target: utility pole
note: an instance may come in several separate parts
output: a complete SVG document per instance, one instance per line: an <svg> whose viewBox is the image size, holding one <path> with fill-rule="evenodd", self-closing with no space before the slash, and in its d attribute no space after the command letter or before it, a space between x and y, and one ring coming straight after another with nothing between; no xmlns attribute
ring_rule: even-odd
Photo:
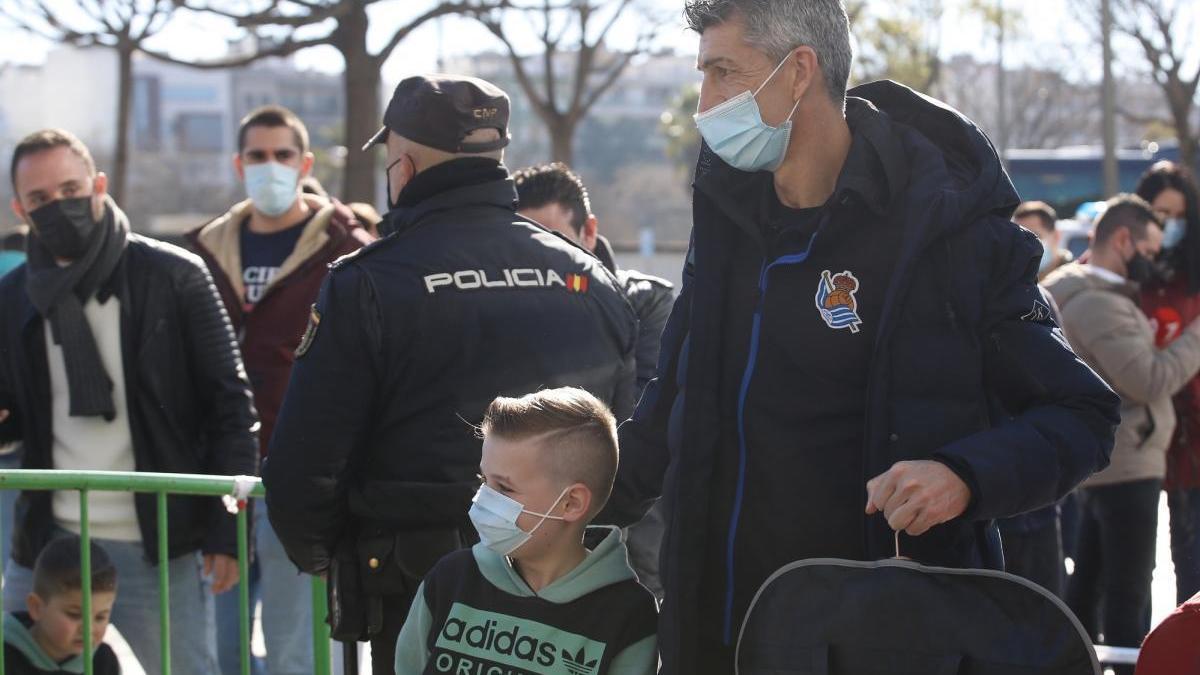
<svg viewBox="0 0 1200 675"><path fill-rule="evenodd" d="M1116 148L1115 83L1112 70L1113 56L1112 43L1113 21L1111 0L1101 0L1101 21L1103 70L1102 93L1103 176L1104 197L1111 197L1119 192L1119 177Z"/></svg>

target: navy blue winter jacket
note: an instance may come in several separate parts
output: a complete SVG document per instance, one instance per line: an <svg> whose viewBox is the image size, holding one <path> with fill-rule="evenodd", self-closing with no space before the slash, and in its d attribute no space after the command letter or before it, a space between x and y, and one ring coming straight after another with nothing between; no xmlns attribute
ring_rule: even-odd
<svg viewBox="0 0 1200 675"><path fill-rule="evenodd" d="M973 498L966 514L919 537L905 538L903 554L923 563L955 567L1002 567L1003 559L993 519L1033 510L1053 502L1107 463L1119 419L1117 395L1071 351L1040 300L1035 278L1041 248L1036 238L1008 220L1019 199L988 139L972 122L945 105L889 81L852 89L846 112L853 145L823 217L847 226L865 219L903 229L870 363L864 430L862 503L867 481L902 460L936 459L950 466L970 487ZM726 592L700 584L707 549L733 539L729 531L713 531L714 513L739 513L730 502L711 498L718 484L738 479L714 470L724 454L748 451L722 442L724 425L739 423L721 412L718 395L725 326L725 295L735 275L760 275L762 267L732 264L730 250L757 227L739 190L764 176L735 171L704 147L698 164L694 200L694 229L681 292L664 333L657 378L648 387L633 418L620 428L621 458L615 490L603 518L619 523L633 522L661 493L668 523L660 562L666 596L659 633L664 673L695 673L699 636L712 634L700 610L703 595ZM893 555L893 534L882 517L863 518L863 549L869 560ZM774 484L738 485L740 500L777 500L780 510L792 506L789 475L779 475ZM770 293L793 293L799 311L812 311L813 287L772 287ZM735 536L771 538L773 522L741 522ZM773 364L753 362L754 346L746 352L748 378ZM788 264L789 251L773 251L774 262ZM741 615L725 619L740 627Z"/></svg>

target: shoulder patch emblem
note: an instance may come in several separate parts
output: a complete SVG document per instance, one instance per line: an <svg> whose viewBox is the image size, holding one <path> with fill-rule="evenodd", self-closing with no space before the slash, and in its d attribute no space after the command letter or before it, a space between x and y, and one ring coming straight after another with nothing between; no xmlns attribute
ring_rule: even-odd
<svg viewBox="0 0 1200 675"><path fill-rule="evenodd" d="M1021 320L1029 322L1040 323L1044 322L1050 319L1052 315L1049 307L1041 301L1035 301L1033 307L1030 312L1021 317Z"/></svg>
<svg viewBox="0 0 1200 675"><path fill-rule="evenodd" d="M301 358L308 352L312 345L322 318L314 303L311 308L309 321L305 331L295 353L296 358Z"/></svg>
<svg viewBox="0 0 1200 675"><path fill-rule="evenodd" d="M829 270L825 270L820 278L815 298L815 304L826 324L833 330L849 329L854 335L859 332L862 321L857 312L857 302L854 294L860 289L860 284L852 272L845 271L835 276Z"/></svg>

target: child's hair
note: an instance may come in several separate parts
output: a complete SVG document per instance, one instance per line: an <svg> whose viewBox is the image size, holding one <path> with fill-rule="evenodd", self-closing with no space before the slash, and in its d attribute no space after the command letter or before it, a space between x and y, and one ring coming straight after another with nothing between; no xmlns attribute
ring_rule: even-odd
<svg viewBox="0 0 1200 675"><path fill-rule="evenodd" d="M36 560L33 577L33 591L44 600L66 592L82 589L81 560L81 539L76 536L66 536L55 539L48 543ZM117 571L104 549L94 542L90 542L90 549L93 592L114 592L117 586Z"/></svg>
<svg viewBox="0 0 1200 675"><path fill-rule="evenodd" d="M592 515L598 513L610 496L617 468L618 452L615 419L605 404L587 391L577 388L558 388L535 392L519 398L498 397L487 408L481 429L484 436L493 435L516 441L536 438L542 447L547 467L553 477L565 484L583 482L593 493Z"/></svg>

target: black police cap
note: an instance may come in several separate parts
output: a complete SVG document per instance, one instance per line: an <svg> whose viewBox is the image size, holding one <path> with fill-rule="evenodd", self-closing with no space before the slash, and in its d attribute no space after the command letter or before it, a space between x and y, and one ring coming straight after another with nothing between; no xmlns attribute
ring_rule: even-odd
<svg viewBox="0 0 1200 675"><path fill-rule="evenodd" d="M363 151L386 141L389 132L394 132L417 143L450 153L487 153L507 147L510 139L507 130L510 108L509 98L503 90L481 79L457 75L431 75L407 77L395 89L384 116L384 125L363 147ZM492 141L472 143L463 141L471 132L489 128L497 129L501 138Z"/></svg>

